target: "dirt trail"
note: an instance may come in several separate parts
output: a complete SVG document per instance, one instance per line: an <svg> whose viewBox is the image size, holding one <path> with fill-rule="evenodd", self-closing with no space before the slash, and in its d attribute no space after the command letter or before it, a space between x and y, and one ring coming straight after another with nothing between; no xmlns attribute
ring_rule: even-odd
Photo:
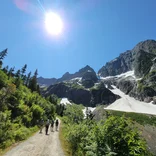
<svg viewBox="0 0 156 156"><path fill-rule="evenodd" d="M62 151L61 145L59 139L59 131L57 131L51 132L49 128L48 133L50 135L45 135L45 129L43 129L43 133L37 133L33 136L27 140L21 143L12 149L3 156L64 156L63 149Z"/></svg>

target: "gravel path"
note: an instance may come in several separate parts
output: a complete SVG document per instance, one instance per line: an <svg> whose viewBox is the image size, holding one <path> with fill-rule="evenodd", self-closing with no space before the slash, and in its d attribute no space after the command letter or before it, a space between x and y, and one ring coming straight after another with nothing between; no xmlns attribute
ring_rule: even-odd
<svg viewBox="0 0 156 156"><path fill-rule="evenodd" d="M51 132L49 128L48 133L50 135L45 135L45 129L43 129L43 133L37 133L33 136L27 140L21 143L12 149L3 156L64 156L64 154L60 144L59 137L59 131L57 131Z"/></svg>

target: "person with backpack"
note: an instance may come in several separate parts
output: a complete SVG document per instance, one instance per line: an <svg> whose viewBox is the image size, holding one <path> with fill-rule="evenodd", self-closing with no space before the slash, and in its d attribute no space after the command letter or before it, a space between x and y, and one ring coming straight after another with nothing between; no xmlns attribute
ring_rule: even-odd
<svg viewBox="0 0 156 156"><path fill-rule="evenodd" d="M45 128L46 135L48 135L49 123L50 125L49 118L46 123Z"/></svg>
<svg viewBox="0 0 156 156"><path fill-rule="evenodd" d="M42 118L39 123L40 131L41 134L42 132L42 131L44 124L44 120Z"/></svg>
<svg viewBox="0 0 156 156"><path fill-rule="evenodd" d="M55 123L56 131L58 131L58 128L59 122L57 118Z"/></svg>
<svg viewBox="0 0 156 156"><path fill-rule="evenodd" d="M51 132L55 131L54 130L54 120L52 118L51 125Z"/></svg>

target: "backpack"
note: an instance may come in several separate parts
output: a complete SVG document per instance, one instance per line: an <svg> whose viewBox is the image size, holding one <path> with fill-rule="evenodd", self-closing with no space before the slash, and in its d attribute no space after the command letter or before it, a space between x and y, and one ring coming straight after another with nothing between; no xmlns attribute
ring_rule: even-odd
<svg viewBox="0 0 156 156"><path fill-rule="evenodd" d="M56 126L58 126L59 123L57 118L56 122Z"/></svg>
<svg viewBox="0 0 156 156"><path fill-rule="evenodd" d="M49 126L49 120L47 120L46 125L47 126Z"/></svg>

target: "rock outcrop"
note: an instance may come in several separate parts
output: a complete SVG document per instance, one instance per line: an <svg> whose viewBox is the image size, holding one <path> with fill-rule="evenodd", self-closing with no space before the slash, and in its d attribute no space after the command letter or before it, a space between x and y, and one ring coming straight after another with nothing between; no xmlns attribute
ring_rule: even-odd
<svg viewBox="0 0 156 156"><path fill-rule="evenodd" d="M84 87L85 86L89 88L92 87L97 80L97 77L95 71L91 67L87 65L88 66L86 66L73 74L71 74L68 72L65 73L62 77L58 79L54 78L49 79L41 77L38 78L38 82L41 87L41 85L48 86L61 82L68 81L69 81L75 78L82 78L83 80Z"/></svg>
<svg viewBox="0 0 156 156"><path fill-rule="evenodd" d="M132 70L132 53L131 51L127 51L124 53L120 54L120 56L115 59L111 61L106 63L106 65L101 68L98 72L99 75L103 77L112 76L118 75L122 73L126 72L130 70Z"/></svg>
<svg viewBox="0 0 156 156"><path fill-rule="evenodd" d="M128 94L139 100L146 101L150 101L150 99L153 100L153 98L156 94L156 77L154 73L155 73L156 69L156 41L154 40L147 40L137 44L133 49L121 54L121 55L112 61L111 61L101 68L98 72L99 75L103 77L112 76L113 76L126 72L130 70L134 70L135 77L140 79L140 81L137 80L132 77L127 78L123 77L118 78L118 77L105 80L104 80L107 85L110 86L110 84L114 84L115 85L126 94Z"/></svg>
<svg viewBox="0 0 156 156"><path fill-rule="evenodd" d="M49 86L56 83L57 79L55 78L47 78L39 77L37 80L39 85L42 86Z"/></svg>
<svg viewBox="0 0 156 156"><path fill-rule="evenodd" d="M121 54L120 55L120 56L115 59L111 61L106 63L106 65L101 68L98 72L99 75L103 77L119 75L120 74L126 72L130 70L134 70L136 76L141 78L143 76L147 74L148 74L149 71L154 70L156 69L156 41L154 40L147 40L137 44L132 50L129 50Z"/></svg>
<svg viewBox="0 0 156 156"><path fill-rule="evenodd" d="M118 100L119 96L114 94L108 89L104 87L103 87L96 89L91 89L91 90L83 88L84 87L77 86L77 87L72 84L68 83L60 83L52 85L45 91L44 95L46 96L50 96L48 95L54 94L58 96L60 98L66 97L70 100L77 104L84 104L82 105L90 107L94 107L98 104L108 104L113 103L117 98Z"/></svg>

